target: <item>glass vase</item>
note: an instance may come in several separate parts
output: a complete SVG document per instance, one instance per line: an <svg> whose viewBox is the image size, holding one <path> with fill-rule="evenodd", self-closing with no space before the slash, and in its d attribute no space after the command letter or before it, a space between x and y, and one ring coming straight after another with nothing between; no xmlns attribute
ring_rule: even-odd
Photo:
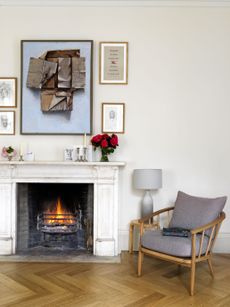
<svg viewBox="0 0 230 307"><path fill-rule="evenodd" d="M109 162L108 155L107 153L103 153L102 151L100 162Z"/></svg>
<svg viewBox="0 0 230 307"><path fill-rule="evenodd" d="M7 157L8 161L11 161L13 157L13 155L8 154Z"/></svg>

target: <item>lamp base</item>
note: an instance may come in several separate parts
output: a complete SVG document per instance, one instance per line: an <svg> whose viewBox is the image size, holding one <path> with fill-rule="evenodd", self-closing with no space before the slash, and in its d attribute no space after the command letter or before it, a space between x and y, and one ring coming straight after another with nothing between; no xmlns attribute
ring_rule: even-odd
<svg viewBox="0 0 230 307"><path fill-rule="evenodd" d="M152 213L153 211L153 200L151 195L150 190L146 190L144 196L142 200L141 215L143 217Z"/></svg>

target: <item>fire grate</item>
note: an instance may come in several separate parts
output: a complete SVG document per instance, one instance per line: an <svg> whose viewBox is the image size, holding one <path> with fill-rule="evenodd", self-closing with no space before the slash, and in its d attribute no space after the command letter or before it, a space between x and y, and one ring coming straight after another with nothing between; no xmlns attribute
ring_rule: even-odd
<svg viewBox="0 0 230 307"><path fill-rule="evenodd" d="M37 215L37 229L42 232L44 233L51 234L69 234L76 233L78 229L78 220L76 214L64 214L42 213Z"/></svg>

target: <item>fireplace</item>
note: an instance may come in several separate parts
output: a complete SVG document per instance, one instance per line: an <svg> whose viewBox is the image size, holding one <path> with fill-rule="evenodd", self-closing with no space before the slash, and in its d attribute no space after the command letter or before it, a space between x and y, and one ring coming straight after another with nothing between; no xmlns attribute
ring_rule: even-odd
<svg viewBox="0 0 230 307"><path fill-rule="evenodd" d="M93 249L93 184L47 183L18 183L17 216L17 237L16 254L26 254L35 253L39 254L56 253L57 251L64 252L92 253Z"/></svg>
<svg viewBox="0 0 230 307"><path fill-rule="evenodd" d="M61 248L56 241L61 241L60 245L64 245L67 250L73 248L68 246L68 241L73 241L66 239L71 235L75 237L78 250L82 248L87 251L89 246L93 251L93 256L117 256L120 252L119 237L118 210L120 201L119 192L123 185L119 183L119 169L125 166L125 162L80 162L42 161L24 162L14 161L10 162L4 161L0 161L0 196L1 202L0 206L1 210L0 221L0 255L13 255L29 248L30 249L42 248L46 250L50 250L54 240L56 249ZM78 185L83 187L87 190L87 195L91 195L93 204L91 208L92 220L92 230L91 224L83 229L77 229L76 233L68 233L68 235L61 233L57 234L44 232L46 224L45 220L47 211L40 208L44 206L45 200L42 205L37 202L34 205L33 194L41 198L43 194L42 189L35 192L37 185L43 186L48 185L45 189L49 195L53 193L48 187L55 187L59 191L59 187L70 187L66 189L78 189ZM59 197L68 213L74 214L74 218L77 224L72 227L79 227L79 219L80 211L77 211L78 207L74 199L75 207L71 207L62 194L56 193L51 202L53 203L52 214L54 208L57 204ZM59 228L66 226L61 223L57 223L55 231ZM28 224L28 217L32 217L32 224ZM89 212L87 208L87 201L83 212ZM92 238L84 234L92 232ZM85 192L80 196L84 198ZM18 218L18 212L22 215ZM76 234L80 236L76 240ZM89 188L92 193L88 193ZM18 202L18 197L22 198ZM51 227L48 228L51 233ZM65 195L69 195L66 191Z"/></svg>

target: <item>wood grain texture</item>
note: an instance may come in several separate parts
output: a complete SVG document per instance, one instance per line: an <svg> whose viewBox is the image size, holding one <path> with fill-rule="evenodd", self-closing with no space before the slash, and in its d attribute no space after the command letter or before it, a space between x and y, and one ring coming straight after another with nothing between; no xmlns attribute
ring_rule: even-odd
<svg viewBox="0 0 230 307"><path fill-rule="evenodd" d="M40 306L54 307L89 306L99 307L140 306L155 306L159 307L168 306L184 307L187 306L203 307L230 306L230 255L217 254L213 255L213 265L215 272L215 277L213 280L208 271L209 270L207 261L197 264L196 275L196 296L190 297L188 293L190 269L182 267L178 270L177 265L150 257L146 255L142 273L142 277L137 277L137 254L131 254L124 252L122 255L122 260L121 264L64 263L0 263L0 306L35 307Z"/></svg>

